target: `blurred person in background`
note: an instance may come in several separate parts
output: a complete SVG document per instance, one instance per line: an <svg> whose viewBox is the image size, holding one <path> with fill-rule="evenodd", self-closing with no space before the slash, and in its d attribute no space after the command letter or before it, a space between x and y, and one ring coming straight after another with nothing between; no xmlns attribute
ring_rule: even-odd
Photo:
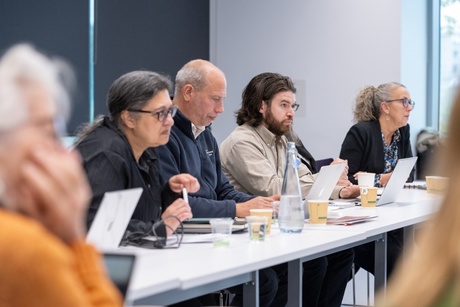
<svg viewBox="0 0 460 307"><path fill-rule="evenodd" d="M86 230L84 221L90 193L79 155L69 152L60 145L55 129L55 120L58 115L58 110L69 109L69 102L66 93L59 80L59 72L54 62L28 45L16 45L8 50L0 61L0 222L2 229L0 236L0 259L2 266L0 277L0 306L122 306L121 296L106 276L101 257L93 247L85 243Z"/></svg>
<svg viewBox="0 0 460 307"><path fill-rule="evenodd" d="M440 165L449 178L449 186L439 211L432 220L427 223L417 240L417 246L413 246L408 250L408 254L398 265L388 285L386 298L381 295L378 300L376 306L415 306L419 307L436 306L460 306L460 249L459 245L460 237L460 208L459 204L460 194L460 165L457 160L460 155L460 92L457 92L456 99L452 107L450 120L448 128L448 137L443 147Z"/></svg>

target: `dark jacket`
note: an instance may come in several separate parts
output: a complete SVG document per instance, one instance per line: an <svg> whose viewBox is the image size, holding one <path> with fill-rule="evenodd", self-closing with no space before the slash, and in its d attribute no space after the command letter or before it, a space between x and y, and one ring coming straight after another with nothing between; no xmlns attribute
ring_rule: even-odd
<svg viewBox="0 0 460 307"><path fill-rule="evenodd" d="M234 218L236 214L236 202L244 202L254 197L235 190L222 171L218 146L209 126L195 139L193 135L191 123L179 110L174 118L175 123L171 131L171 135L167 145L159 147L161 176L164 181L168 180L172 176L181 173L188 173L198 179L200 184L200 190L196 193L189 194L189 202L194 217L198 218L213 217L229 217Z"/></svg>
<svg viewBox="0 0 460 307"><path fill-rule="evenodd" d="M355 184L358 182L352 177L356 172L361 171L372 172L378 174L383 174L385 164L384 159L384 151L381 130L379 121L367 121L360 122L352 126L348 132L343 142L339 158L348 160L349 169L348 176L350 181ZM399 129L400 133L400 137L398 145L398 158L405 158L412 157L412 151L410 143L410 127L407 125ZM413 181L414 175L414 170L413 170L408 181Z"/></svg>
<svg viewBox="0 0 460 307"><path fill-rule="evenodd" d="M173 202L180 195L171 191L168 184L161 184L159 174L159 165L156 149L145 151L137 164L130 146L124 135L109 118L105 117L102 124L76 146L82 157L87 176L92 189L93 195L87 218L88 228L92 222L105 192L139 187L143 187L143 192L130 222L129 231L142 230L143 226L161 219L161 215L166 206Z"/></svg>

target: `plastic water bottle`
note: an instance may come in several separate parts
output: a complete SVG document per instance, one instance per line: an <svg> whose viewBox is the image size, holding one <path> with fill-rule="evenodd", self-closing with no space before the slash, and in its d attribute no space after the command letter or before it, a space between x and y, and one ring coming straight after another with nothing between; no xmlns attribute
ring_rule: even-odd
<svg viewBox="0 0 460 307"><path fill-rule="evenodd" d="M302 232L304 225L304 211L298 173L298 168L300 164L300 160L297 156L297 151L294 142L287 142L287 148L286 165L284 175L279 208L278 219L280 231L284 233L298 233Z"/></svg>

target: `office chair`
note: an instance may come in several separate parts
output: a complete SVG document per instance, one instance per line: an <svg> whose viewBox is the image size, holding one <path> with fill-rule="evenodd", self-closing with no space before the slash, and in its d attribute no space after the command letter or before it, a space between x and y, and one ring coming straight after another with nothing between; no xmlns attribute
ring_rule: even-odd
<svg viewBox="0 0 460 307"><path fill-rule="evenodd" d="M322 166L326 166L331 164L333 162L333 158L328 158L324 159L316 160L316 167L318 171L320 170Z"/></svg>

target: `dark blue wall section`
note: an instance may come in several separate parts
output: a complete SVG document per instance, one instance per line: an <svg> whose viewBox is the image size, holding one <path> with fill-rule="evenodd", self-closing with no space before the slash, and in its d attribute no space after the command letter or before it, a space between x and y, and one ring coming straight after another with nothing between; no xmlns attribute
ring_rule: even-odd
<svg viewBox="0 0 460 307"><path fill-rule="evenodd" d="M94 80L95 114L106 114L106 94L111 83L122 74L132 70L145 69L165 73L173 79L178 69L189 60L196 58L209 59L209 0L96 0L96 18L95 39L96 63L94 67ZM78 81L78 88L74 96L74 109L68 131L73 132L78 125L89 120L89 3L83 0L0 0L0 50L3 51L12 44L25 41L30 42L49 55L58 55L67 59L73 66L77 73Z"/></svg>
<svg viewBox="0 0 460 307"><path fill-rule="evenodd" d="M0 0L0 50L1 54L11 45L22 42L30 42L41 51L49 55L57 55L66 59L73 67L77 76L77 88L73 96L73 111L69 126L70 132L82 121L88 121L89 111L88 94L89 88L88 79L89 64L88 47L88 28L89 14L87 1L37 0Z"/></svg>

